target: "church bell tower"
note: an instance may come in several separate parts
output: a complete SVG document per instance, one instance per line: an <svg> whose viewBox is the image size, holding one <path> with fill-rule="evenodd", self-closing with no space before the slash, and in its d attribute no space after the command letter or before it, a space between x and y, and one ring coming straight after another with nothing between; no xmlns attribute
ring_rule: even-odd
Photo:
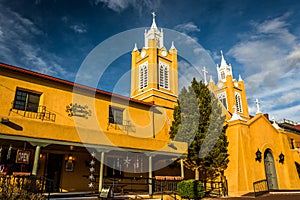
<svg viewBox="0 0 300 200"><path fill-rule="evenodd" d="M221 53L221 61L220 65L217 66L218 80L217 84L216 84L211 80L209 84L209 86L214 92L227 111L232 114L236 113L240 116L245 119L249 118L248 106L245 89L244 82L240 75L238 80L237 80L233 78L232 67L231 65L227 63L225 59L222 50Z"/></svg>
<svg viewBox="0 0 300 200"><path fill-rule="evenodd" d="M155 13L152 13L153 17L152 25L149 30L145 30L144 36L145 40L144 46L140 51L136 44L132 52L131 77L131 98L141 100L147 102L152 102L158 105L173 108L177 101L178 91L178 75L177 52L173 42L169 50L168 51L164 45L164 36L163 29L159 30L156 24L155 17Z"/></svg>

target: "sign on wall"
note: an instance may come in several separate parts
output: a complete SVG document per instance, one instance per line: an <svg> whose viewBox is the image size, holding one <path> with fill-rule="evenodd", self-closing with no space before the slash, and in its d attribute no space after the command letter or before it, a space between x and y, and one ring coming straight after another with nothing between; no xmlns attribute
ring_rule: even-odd
<svg viewBox="0 0 300 200"><path fill-rule="evenodd" d="M78 117L82 117L87 119L89 115L90 117L91 115L91 110L89 110L87 105L80 105L76 103L74 104L70 103L70 104L66 106L66 112L67 112L69 117L76 116Z"/></svg>
<svg viewBox="0 0 300 200"><path fill-rule="evenodd" d="M30 156L30 151L20 150L18 150L17 153L16 159L16 163L18 163L29 164Z"/></svg>

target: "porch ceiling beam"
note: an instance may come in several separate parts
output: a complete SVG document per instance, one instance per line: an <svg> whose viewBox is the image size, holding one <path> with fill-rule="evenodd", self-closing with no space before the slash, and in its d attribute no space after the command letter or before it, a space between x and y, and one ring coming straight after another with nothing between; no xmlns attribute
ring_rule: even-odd
<svg viewBox="0 0 300 200"><path fill-rule="evenodd" d="M21 136L2 134L0 134L0 139L14 140L21 141L26 141L30 143L31 145L36 146L42 146L44 147L52 144L61 145L71 146L78 147L93 148L98 150L107 152L112 150L129 152L142 153L147 155L151 154L153 156L158 155L171 156L179 158L186 157L186 154L182 154L181 152L176 153L178 152L157 151L150 151L138 149L128 148L123 148L115 146L108 146L93 144L87 144L69 141L52 140L48 139L40 138L36 138Z"/></svg>

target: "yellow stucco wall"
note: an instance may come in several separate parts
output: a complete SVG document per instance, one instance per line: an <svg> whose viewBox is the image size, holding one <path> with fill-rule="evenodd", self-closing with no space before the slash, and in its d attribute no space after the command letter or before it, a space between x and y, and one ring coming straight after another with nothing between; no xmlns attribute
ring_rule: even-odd
<svg viewBox="0 0 300 200"><path fill-rule="evenodd" d="M179 155L186 153L187 147L185 143L174 142L176 149L167 145L170 141L168 132L172 122L173 109L176 99L176 89L172 90L172 95L163 90L150 90L139 96L151 95L149 102L144 103L126 98L97 91L81 87L74 89L70 83L66 84L64 82L29 74L23 73L5 68L0 69L0 119L8 119L15 127L0 122L0 133L4 136L21 136L25 138L52 141L51 144L60 141L76 144L82 143L97 146L102 149L114 147L119 147L136 151L151 152L155 151L166 154ZM273 156L279 189L300 189L300 181L294 162L300 163L299 149L291 149L290 141L291 137L297 145L300 141L300 135L290 132L275 129L267 118L260 113L250 120L245 90L243 81L238 81L236 86L229 75L222 88L210 83L210 88L217 93L224 91L229 95L228 102L229 113L223 106L223 111L226 115L226 120L231 119L232 107L235 103L233 91L238 90L241 94L244 113L240 113L244 120L239 120L228 122L227 136L229 142L228 151L230 155L228 167L225 173L228 182L229 196L239 196L253 191L253 182L266 179L264 159L260 162L255 160L255 153L258 149L263 153L269 148ZM11 110L17 87L41 93L40 105L46 106L46 111L56 115L55 122L24 117L24 111ZM87 118L67 116L66 107L71 103L76 103L88 107L92 115ZM109 106L117 107L123 110L123 119L130 122L130 127L108 123L109 111ZM61 185L68 190L82 190L80 184L74 184L70 181L73 172L63 172L62 175L67 178ZM85 167L76 165L78 179L87 173ZM78 163L87 159L88 154L83 155L77 155ZM280 164L278 156L282 152L285 156L285 162ZM40 168L44 167L45 163L41 162ZM133 52L134 55L140 52ZM155 101L156 105L150 101Z"/></svg>
<svg viewBox="0 0 300 200"><path fill-rule="evenodd" d="M284 131L279 131L273 127L271 123L260 113L253 118L246 122L238 120L236 121L230 122L226 133L229 141L228 151L230 155L229 158L230 161L227 170L225 170L225 175L228 180L229 196L240 196L247 193L253 192L253 182L266 179L264 157L264 153L267 149L271 150L274 160L278 185L278 189L300 189L300 182L294 162L295 157L294 152L290 147L288 142L287 135ZM258 149L262 152L262 158L261 162L255 160L256 156L255 154ZM279 163L279 154L281 153L285 154L285 163Z"/></svg>
<svg viewBox="0 0 300 200"><path fill-rule="evenodd" d="M3 68L0 72L0 103L0 118L9 118L10 122L17 124L22 130L17 130L0 123L0 130L2 134L15 135L30 137L64 141L81 142L91 144L97 144L107 146L112 145L129 148L146 149L150 151L157 150L185 153L186 145L178 143L179 147L176 151L166 146L169 141L168 131L171 124L169 116L172 116L172 110L161 107L156 107L152 104L142 103L132 101L123 97L121 98L87 90L81 89L74 89L68 85L53 81L10 71ZM32 91L41 93L40 105L46 106L46 111L56 115L55 122L24 117L24 111L12 109L17 87ZM123 109L123 120L130 121L130 127L128 126L113 124L108 124L109 110L109 105ZM76 103L83 106L88 106L88 110L91 110L91 115L87 118L72 116L71 118L66 111L66 107L71 103Z"/></svg>

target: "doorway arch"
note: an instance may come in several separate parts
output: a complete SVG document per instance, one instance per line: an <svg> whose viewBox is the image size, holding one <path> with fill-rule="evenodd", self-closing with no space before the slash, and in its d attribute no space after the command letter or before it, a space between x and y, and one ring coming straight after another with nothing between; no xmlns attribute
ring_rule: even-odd
<svg viewBox="0 0 300 200"><path fill-rule="evenodd" d="M264 154L264 162L266 177L268 184L269 189L274 190L274 189L278 189L278 185L276 171L275 165L274 158L270 149L267 149Z"/></svg>

